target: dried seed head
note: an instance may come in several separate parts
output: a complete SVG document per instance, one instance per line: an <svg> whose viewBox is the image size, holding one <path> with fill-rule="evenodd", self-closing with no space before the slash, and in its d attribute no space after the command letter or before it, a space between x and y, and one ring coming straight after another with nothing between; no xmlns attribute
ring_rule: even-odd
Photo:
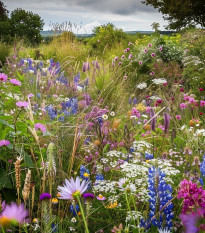
<svg viewBox="0 0 205 233"><path fill-rule="evenodd" d="M20 164L23 159L21 156L19 157L17 157L17 159L15 163L14 162L15 168L15 173L16 185L16 189L17 187L18 191L21 186L21 176L20 178L21 173L20 175L21 169Z"/></svg>
<svg viewBox="0 0 205 233"><path fill-rule="evenodd" d="M29 169L28 172L27 172L25 181L23 191L22 189L22 193L24 201L25 202L28 200L30 192L31 175L31 171Z"/></svg>

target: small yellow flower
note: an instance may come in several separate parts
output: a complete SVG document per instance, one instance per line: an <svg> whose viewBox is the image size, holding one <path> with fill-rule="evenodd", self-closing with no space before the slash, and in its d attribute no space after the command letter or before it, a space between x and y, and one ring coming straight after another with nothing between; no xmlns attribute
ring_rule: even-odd
<svg viewBox="0 0 205 233"><path fill-rule="evenodd" d="M60 192L59 194L58 192L57 197L61 197Z"/></svg>
<svg viewBox="0 0 205 233"><path fill-rule="evenodd" d="M36 219L35 217L33 220L34 223L37 223L38 221L37 217Z"/></svg>
<svg viewBox="0 0 205 233"><path fill-rule="evenodd" d="M107 208L112 209L110 208L115 208L117 205L118 204L116 200L115 202L110 204Z"/></svg>
<svg viewBox="0 0 205 233"><path fill-rule="evenodd" d="M83 176L85 177L89 177L89 174L88 173L84 173Z"/></svg>
<svg viewBox="0 0 205 233"><path fill-rule="evenodd" d="M146 160L146 163L149 163L149 160Z"/></svg>
<svg viewBox="0 0 205 233"><path fill-rule="evenodd" d="M79 217L81 214L81 212L78 212Z"/></svg>
<svg viewBox="0 0 205 233"><path fill-rule="evenodd" d="M52 203L57 204L58 203L58 199L57 198L53 198L52 201Z"/></svg>

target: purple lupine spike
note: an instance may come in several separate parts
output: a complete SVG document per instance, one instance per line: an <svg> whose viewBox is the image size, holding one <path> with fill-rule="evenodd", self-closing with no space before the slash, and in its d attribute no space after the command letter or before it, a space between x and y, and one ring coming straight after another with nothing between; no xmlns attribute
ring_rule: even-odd
<svg viewBox="0 0 205 233"><path fill-rule="evenodd" d="M165 130L164 128L166 134L167 132L168 134L169 127L171 116L167 113L165 111L164 116L164 126Z"/></svg>
<svg viewBox="0 0 205 233"><path fill-rule="evenodd" d="M133 105L137 104L137 98L135 97L133 101Z"/></svg>
<svg viewBox="0 0 205 233"><path fill-rule="evenodd" d="M83 66L82 71L85 72L87 71L87 62L83 62Z"/></svg>
<svg viewBox="0 0 205 233"><path fill-rule="evenodd" d="M128 101L131 106L132 102L132 101L130 97Z"/></svg>
<svg viewBox="0 0 205 233"><path fill-rule="evenodd" d="M96 61L96 69L100 69L100 67L98 61Z"/></svg>
<svg viewBox="0 0 205 233"><path fill-rule="evenodd" d="M151 126L151 130L154 131L155 131L156 125L156 120L155 113L152 107L150 110Z"/></svg>
<svg viewBox="0 0 205 233"><path fill-rule="evenodd" d="M90 64L91 63L87 62L87 70L90 71L91 67L90 69Z"/></svg>

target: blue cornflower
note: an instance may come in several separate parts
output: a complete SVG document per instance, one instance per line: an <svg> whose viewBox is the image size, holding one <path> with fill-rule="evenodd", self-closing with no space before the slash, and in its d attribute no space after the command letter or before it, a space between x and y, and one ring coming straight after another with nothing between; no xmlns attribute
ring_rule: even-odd
<svg viewBox="0 0 205 233"><path fill-rule="evenodd" d="M69 209L70 211L71 213L72 211L73 216L76 216L80 209L78 205L75 205L75 209L73 205L71 205ZM76 212L77 210L77 214Z"/></svg>

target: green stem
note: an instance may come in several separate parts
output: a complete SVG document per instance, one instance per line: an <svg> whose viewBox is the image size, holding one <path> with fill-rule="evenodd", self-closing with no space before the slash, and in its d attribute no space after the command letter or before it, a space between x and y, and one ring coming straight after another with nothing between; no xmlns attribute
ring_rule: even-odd
<svg viewBox="0 0 205 233"><path fill-rule="evenodd" d="M3 226L2 225L2 229L1 227L3 233L5 233Z"/></svg>
<svg viewBox="0 0 205 233"><path fill-rule="evenodd" d="M88 227L87 224L85 217L83 208L79 197L77 197L79 205L83 219L86 231L84 232L89 233Z"/></svg>

